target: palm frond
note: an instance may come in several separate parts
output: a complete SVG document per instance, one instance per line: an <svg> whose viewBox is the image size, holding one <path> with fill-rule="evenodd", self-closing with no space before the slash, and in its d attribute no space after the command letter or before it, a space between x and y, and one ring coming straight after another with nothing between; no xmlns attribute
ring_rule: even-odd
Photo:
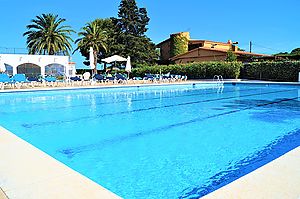
<svg viewBox="0 0 300 199"><path fill-rule="evenodd" d="M29 30L25 32L24 31L23 36L27 36L27 41L26 39L28 51L31 54L57 54L61 52L65 54L69 54L69 51L73 50L70 42L74 42L71 37L71 33L75 33L75 31L71 29L71 27L66 25L62 25L66 20L57 16L59 15L49 14L43 14L39 16L36 16L36 18L31 20L31 24L30 24L25 27Z"/></svg>

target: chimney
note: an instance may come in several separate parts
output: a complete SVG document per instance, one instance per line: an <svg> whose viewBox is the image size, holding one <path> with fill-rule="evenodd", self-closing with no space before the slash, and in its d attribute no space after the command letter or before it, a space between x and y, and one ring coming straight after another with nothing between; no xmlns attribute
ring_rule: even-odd
<svg viewBox="0 0 300 199"><path fill-rule="evenodd" d="M234 45L231 45L232 52L233 51L238 51L238 46Z"/></svg>

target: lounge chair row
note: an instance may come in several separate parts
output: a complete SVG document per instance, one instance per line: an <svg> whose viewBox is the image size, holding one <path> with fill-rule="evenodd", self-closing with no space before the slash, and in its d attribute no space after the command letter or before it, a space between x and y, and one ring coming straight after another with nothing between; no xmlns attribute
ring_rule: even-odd
<svg viewBox="0 0 300 199"><path fill-rule="evenodd" d="M41 83L42 83L46 84L55 82L58 80L54 77L48 77L42 78L32 77L26 78L25 74L16 74L10 78L8 74L0 74L0 88L4 90L4 86L8 85L9 86L13 88L15 88L13 87L19 88L25 85L27 86L34 87L36 84Z"/></svg>
<svg viewBox="0 0 300 199"><path fill-rule="evenodd" d="M27 79L25 74L17 74L11 77L8 76L10 75L4 74L0 74L0 89L3 90L5 86L12 88L30 87L41 86L55 86L59 85L64 86L72 86L91 85L96 82L102 82L123 83L127 83L127 77L124 76L120 74L116 74L112 77L96 74L91 80L90 75L90 73L86 73L84 74L83 75L83 79L78 76L65 78L64 80L58 80L56 77L50 76L44 78L40 77L39 78L35 77L28 77Z"/></svg>
<svg viewBox="0 0 300 199"><path fill-rule="evenodd" d="M120 83L128 83L128 78L125 76L121 74L117 73L116 74L112 76L111 74L111 76L107 75L97 74L94 75L94 80L99 81L97 82L102 82L106 83L107 82L111 82L115 84Z"/></svg>
<svg viewBox="0 0 300 199"><path fill-rule="evenodd" d="M127 84L129 80L134 83L139 80L145 83L149 83L154 82L154 83L167 82L183 81L187 80L187 76L175 75L170 75L170 73L162 75L147 73L143 78L139 77L135 77L132 79L128 79L127 76L119 73L113 75L109 75L95 74L92 78L89 72L85 72L81 77L79 76L64 78L64 80L59 80L55 77L50 76L42 78L42 77L36 78L38 77L28 77L27 79L25 74L17 74L11 77L6 74L0 74L0 89L5 89L3 88L7 86L13 88L29 87L44 86L76 86L89 85L93 85L97 82L103 83L107 83L120 84L118 83Z"/></svg>
<svg viewBox="0 0 300 199"><path fill-rule="evenodd" d="M146 73L143 79L144 80L152 82L158 82L156 83L163 82L172 82L181 81L185 81L187 80L187 76L185 75L172 75L169 73L160 75L158 74L154 74Z"/></svg>

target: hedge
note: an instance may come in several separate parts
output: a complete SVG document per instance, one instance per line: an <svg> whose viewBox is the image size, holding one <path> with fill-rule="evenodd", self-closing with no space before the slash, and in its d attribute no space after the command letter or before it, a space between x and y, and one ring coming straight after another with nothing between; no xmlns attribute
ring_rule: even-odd
<svg viewBox="0 0 300 199"><path fill-rule="evenodd" d="M170 72L171 74L186 75L190 79L210 79L214 77L214 75L221 75L225 78L238 78L240 74L240 70L242 66L242 62L199 62L197 63L182 64L168 65L142 66L138 68L134 68L131 75L133 76L144 77L145 73L158 74L160 73L165 74Z"/></svg>
<svg viewBox="0 0 300 199"><path fill-rule="evenodd" d="M300 71L300 61L273 61L271 62L253 62L248 64L244 66L243 71L242 77L248 79L268 80L279 81L298 81L298 74Z"/></svg>

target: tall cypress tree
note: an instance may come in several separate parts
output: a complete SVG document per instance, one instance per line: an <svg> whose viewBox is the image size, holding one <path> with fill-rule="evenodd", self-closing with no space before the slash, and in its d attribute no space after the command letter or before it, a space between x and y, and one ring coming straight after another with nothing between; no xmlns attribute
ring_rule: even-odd
<svg viewBox="0 0 300 199"><path fill-rule="evenodd" d="M138 8L135 0L121 0L119 8L118 16L119 18L114 20L119 28L120 32L118 37L118 41L120 45L119 47L123 47L123 49L119 49L121 54L124 56L131 56L132 63L153 63L157 57L156 51L155 50L155 46L148 37L144 36L147 30L147 26L150 20L147 14L146 8Z"/></svg>
<svg viewBox="0 0 300 199"><path fill-rule="evenodd" d="M118 24L122 32L129 34L136 35L137 37L137 28L138 24L137 24L139 17L138 7L137 6L135 0L122 0L119 7L118 18L119 16Z"/></svg>

